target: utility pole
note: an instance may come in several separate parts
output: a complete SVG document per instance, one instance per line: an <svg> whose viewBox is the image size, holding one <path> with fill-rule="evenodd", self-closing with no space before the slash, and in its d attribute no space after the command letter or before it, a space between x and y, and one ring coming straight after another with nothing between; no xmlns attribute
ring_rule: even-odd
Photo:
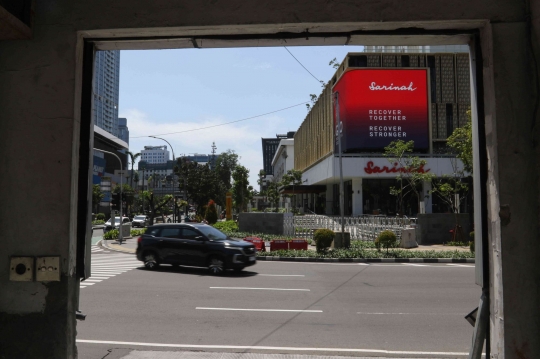
<svg viewBox="0 0 540 359"><path fill-rule="evenodd" d="M154 136L149 136L149 137L162 140L169 144L169 145L171 148L173 160L173 163L175 160L174 150L172 146L168 141L163 138L161 138ZM174 167L174 163L173 165L173 174L172 178L173 182L172 186L173 188L173 200L175 204L176 202L174 201L176 201L174 193L175 187ZM176 211L174 208L173 213L173 223L176 223Z"/></svg>
<svg viewBox="0 0 540 359"><path fill-rule="evenodd" d="M336 112L336 128L335 132L336 138L338 145L339 161L340 181L340 204L341 226L341 236L343 242L344 240L344 188L343 175L342 156L342 152L341 139L342 135L343 125L340 119L339 100L339 92L335 92L334 96Z"/></svg>

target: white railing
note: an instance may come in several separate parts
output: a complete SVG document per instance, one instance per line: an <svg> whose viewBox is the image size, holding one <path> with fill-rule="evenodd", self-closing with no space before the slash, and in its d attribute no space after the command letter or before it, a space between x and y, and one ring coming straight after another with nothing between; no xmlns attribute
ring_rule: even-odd
<svg viewBox="0 0 540 359"><path fill-rule="evenodd" d="M390 230L394 232L399 240L401 236L401 230L415 221L411 218L388 217L378 216L365 216L361 217L344 217L344 224L345 232L349 232L351 236L351 240L362 240L373 241L382 230ZM322 228L329 229L335 231L341 231L341 216L310 215L294 216L294 236L296 237L313 239L313 234L315 230Z"/></svg>

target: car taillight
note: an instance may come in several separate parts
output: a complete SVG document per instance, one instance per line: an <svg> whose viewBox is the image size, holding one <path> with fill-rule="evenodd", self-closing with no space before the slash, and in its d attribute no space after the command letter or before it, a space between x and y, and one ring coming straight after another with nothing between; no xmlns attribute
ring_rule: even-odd
<svg viewBox="0 0 540 359"><path fill-rule="evenodd" d="M141 236L137 239L137 243L141 243L142 241L142 236Z"/></svg>

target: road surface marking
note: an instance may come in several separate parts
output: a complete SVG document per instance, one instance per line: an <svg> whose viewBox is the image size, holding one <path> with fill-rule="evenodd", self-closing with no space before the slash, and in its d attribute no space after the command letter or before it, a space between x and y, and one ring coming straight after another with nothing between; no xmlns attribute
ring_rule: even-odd
<svg viewBox="0 0 540 359"><path fill-rule="evenodd" d="M201 307L196 307L197 310L211 310L232 311L246 311L267 312L285 312L306 313L321 313L324 311L320 310L296 310L274 309L253 309L231 308L221 308Z"/></svg>
<svg viewBox="0 0 540 359"><path fill-rule="evenodd" d="M89 278L84 280L85 284L87 282L100 282L104 280L100 279L91 279Z"/></svg>
<svg viewBox="0 0 540 359"><path fill-rule="evenodd" d="M374 312L357 312L357 314L366 315L462 315L459 313L392 313Z"/></svg>
<svg viewBox="0 0 540 359"><path fill-rule="evenodd" d="M258 274L258 276L262 276L277 277L305 277L305 275L285 275L269 274Z"/></svg>
<svg viewBox="0 0 540 359"><path fill-rule="evenodd" d="M310 289L295 289L275 288L262 288L242 287L210 287L210 289L226 289L245 290L264 290L283 291L310 291Z"/></svg>
<svg viewBox="0 0 540 359"><path fill-rule="evenodd" d="M449 266L458 267L475 268L475 266L473 265L458 264L448 263L447 265Z"/></svg>
<svg viewBox="0 0 540 359"><path fill-rule="evenodd" d="M411 266L425 267L429 265L422 264L406 263L402 263L402 265Z"/></svg>
<svg viewBox="0 0 540 359"><path fill-rule="evenodd" d="M326 352L370 353L375 353L389 355L427 355L431 356L436 355L445 357L454 356L468 356L470 353L462 352L445 352L423 351L399 351L376 349L343 348L297 347L254 346L220 345L205 345L183 344L148 343L142 342L127 342L113 341L93 340L75 339L79 343L98 344L117 345L136 346L159 347L179 348L200 349L223 349L246 350L260 350L289 351L303 351Z"/></svg>

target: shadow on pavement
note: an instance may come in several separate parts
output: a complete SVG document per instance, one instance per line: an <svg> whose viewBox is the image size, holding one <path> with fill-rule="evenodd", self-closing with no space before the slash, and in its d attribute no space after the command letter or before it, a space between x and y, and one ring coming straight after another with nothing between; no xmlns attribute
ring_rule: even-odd
<svg viewBox="0 0 540 359"><path fill-rule="evenodd" d="M207 268L200 267L182 266L162 265L156 269L148 270L144 266L136 268L138 270L158 272L173 273L178 273L192 275L203 276L226 277L242 278L243 277L250 277L258 275L259 273L245 270L239 272L231 270L228 270L223 273L219 275L215 275L211 274Z"/></svg>

